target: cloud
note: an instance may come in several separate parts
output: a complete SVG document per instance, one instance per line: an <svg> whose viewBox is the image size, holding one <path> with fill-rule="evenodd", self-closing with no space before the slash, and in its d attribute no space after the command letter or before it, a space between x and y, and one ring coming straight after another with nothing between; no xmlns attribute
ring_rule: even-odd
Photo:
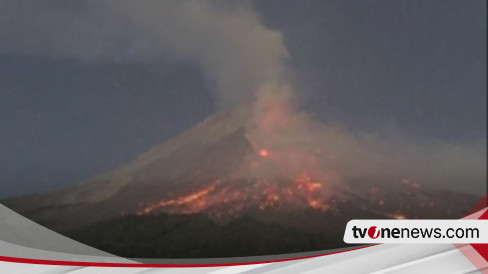
<svg viewBox="0 0 488 274"><path fill-rule="evenodd" d="M351 178L380 176L384 178L411 177L434 186L478 193L484 190L486 179L486 147L484 142L450 143L438 140L425 140L397 133L386 134L373 132L366 134L344 130L341 126L329 126L325 129L296 112L290 104L294 94L287 80L290 70L287 65L289 54L284 44L281 32L266 27L249 1L232 1L232 5L227 1L183 0L104 0L64 1L60 0L36 1L2 0L0 4L0 53L8 53L30 55L46 55L56 58L70 58L90 62L155 62L163 56L170 56L181 62L187 62L198 66L215 93L215 99L220 106L230 106L258 97L252 123L246 134L267 147L283 143L283 155L287 155L288 151L312 151L319 145L331 159L326 165L333 165ZM294 121L285 129L267 133L268 121L275 126L285 119ZM308 142L311 147L301 145Z"/></svg>
<svg viewBox="0 0 488 274"><path fill-rule="evenodd" d="M22 1L9 0L0 2L0 53L39 54L63 58L74 58L91 62L103 61L126 62L154 61L163 56L172 56L180 61L196 64L216 92L216 99L220 105L228 105L251 99L255 90L263 84L282 81L287 72L286 63L288 52L284 45L281 32L265 27L251 4L246 1L234 2L231 6L225 1L170 1L146 0L136 1L122 0L112 1L102 0L69 2L63 1Z"/></svg>

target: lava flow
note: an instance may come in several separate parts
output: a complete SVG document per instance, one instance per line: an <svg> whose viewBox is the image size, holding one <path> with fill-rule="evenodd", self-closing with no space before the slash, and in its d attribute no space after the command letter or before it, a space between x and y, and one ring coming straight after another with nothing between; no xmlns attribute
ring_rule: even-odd
<svg viewBox="0 0 488 274"><path fill-rule="evenodd" d="M187 192L181 195L146 204L136 212L140 215L161 212L172 214L184 214L203 213L218 219L228 216L237 216L247 209L263 210L269 208L275 208L291 210L307 208L324 212L330 208L329 199L335 195L334 190L339 180L338 176L328 168L324 161L323 148L309 139L314 132L307 119L293 111L288 98L284 97L279 100L262 101L255 105L254 113L248 118L244 135L249 148L246 156L241 159L240 165L228 174L216 178L210 183L203 184L199 189Z"/></svg>
<svg viewBox="0 0 488 274"><path fill-rule="evenodd" d="M288 208L286 209L309 208L321 211L325 211L329 209L327 198L327 189L322 182L315 181L311 178L305 175L301 175L294 180L286 182L275 183L267 180L261 180L253 182L246 181L238 182L225 182L221 180L216 180L200 189L174 198L166 199L145 205L145 206L136 213L140 215L150 214L156 212L161 212L173 214L185 214L204 213L216 219L220 219L228 217L237 216L246 209L258 209L263 210L269 208Z"/></svg>

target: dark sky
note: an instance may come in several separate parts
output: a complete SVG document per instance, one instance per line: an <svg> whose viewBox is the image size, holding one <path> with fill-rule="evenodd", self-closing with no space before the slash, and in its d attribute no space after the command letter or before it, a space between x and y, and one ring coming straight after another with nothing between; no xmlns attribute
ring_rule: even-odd
<svg viewBox="0 0 488 274"><path fill-rule="evenodd" d="M349 1L297 0L291 1L268 0L255 2L256 8L267 26L281 31L291 56L290 64L294 71L302 107L320 120L339 122L351 128L363 130L391 125L419 137L468 142L486 137L486 1L415 0L407 1ZM0 52L0 176L2 197L49 190L62 187L124 163L139 153L195 124L215 110L212 93L200 71L190 63L182 63L164 55L142 62L88 62L74 58L53 57L48 55Z"/></svg>

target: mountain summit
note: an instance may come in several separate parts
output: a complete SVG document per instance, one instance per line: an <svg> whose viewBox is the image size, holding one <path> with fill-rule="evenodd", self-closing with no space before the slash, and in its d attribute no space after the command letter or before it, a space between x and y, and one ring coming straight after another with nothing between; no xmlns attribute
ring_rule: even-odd
<svg viewBox="0 0 488 274"><path fill-rule="evenodd" d="M338 143L334 139L349 138L302 114L296 114L287 118L282 105L268 107L262 120L257 123L252 120L254 108L244 106L231 111L221 112L209 117L192 128L173 138L146 151L125 165L75 186L57 192L14 199L7 201L8 206L42 223L53 223L67 228L93 223L118 216L133 215L137 216L160 213L175 214L204 214L218 223L247 214L261 215L260 211L291 212L314 212L322 214L337 214L367 212L378 217L406 216L426 212L424 206L431 211L439 206L433 200L444 199L428 193L419 183L409 179L399 178L394 183L387 177L381 179L353 177L342 172L349 168L339 155L348 153L341 147L327 147L327 143ZM404 204L390 205L401 195ZM343 140L349 145L355 142Z"/></svg>

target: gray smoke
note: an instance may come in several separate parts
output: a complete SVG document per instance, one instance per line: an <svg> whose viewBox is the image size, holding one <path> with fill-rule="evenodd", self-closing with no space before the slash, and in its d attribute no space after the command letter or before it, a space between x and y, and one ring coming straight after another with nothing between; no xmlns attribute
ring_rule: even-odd
<svg viewBox="0 0 488 274"><path fill-rule="evenodd" d="M323 148L329 163L351 178L364 177L412 178L432 185L483 194L486 180L486 147L484 142L448 143L438 140L424 140L398 133L386 134L375 132L366 134L345 130L340 126L330 126L324 127L292 109L293 91L287 81L289 74L286 62L289 55L280 32L266 27L249 1L164 0L138 0L36 1L2 0L0 4L0 53L9 53L29 55L46 55L56 58L70 58L90 62L139 62L156 61L163 56L171 56L182 62L194 64L199 67L215 94L216 103L221 106L231 106L244 101L257 100L248 131L250 138L271 149L280 144L284 154L297 147L301 151L312 151L318 147ZM273 127L282 122L286 121L286 127L277 130ZM273 129L268 132L261 129Z"/></svg>
<svg viewBox="0 0 488 274"><path fill-rule="evenodd" d="M141 0L137 1L123 0L94 0L70 2L64 1L24 1L9 0L0 2L0 53L47 54L54 57L75 58L87 61L101 61L106 60L114 62L156 60L162 56L172 56L183 62L193 63L200 67L202 72L216 94L216 99L219 105L229 105L251 99L254 93L261 85L281 83L286 73L285 63L288 54L280 32L265 27L249 2L243 1L229 3L225 1L215 1Z"/></svg>

